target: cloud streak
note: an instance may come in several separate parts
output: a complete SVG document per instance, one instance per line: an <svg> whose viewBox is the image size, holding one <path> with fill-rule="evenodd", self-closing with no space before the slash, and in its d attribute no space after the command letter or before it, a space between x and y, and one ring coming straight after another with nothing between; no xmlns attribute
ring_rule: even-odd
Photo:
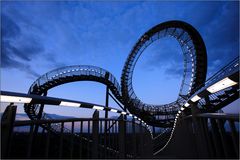
<svg viewBox="0 0 240 160"><path fill-rule="evenodd" d="M26 73L30 74L30 76L35 78L40 75L39 74L33 70L29 64L26 63L29 61L31 61L32 55L35 54L42 52L43 48L37 43L33 41L25 42L19 47L19 46L14 45L14 39L18 39L21 35L21 30L19 26L9 17L4 14L2 14L2 21L1 30L3 34L2 33L1 42L1 64L2 68L15 68L26 72Z"/></svg>
<svg viewBox="0 0 240 160"><path fill-rule="evenodd" d="M64 63L60 63L55 60L51 54L46 54L45 51L44 45L38 35L31 34L29 35L23 32L26 30L26 27L21 26L22 23L18 21L13 21L13 19L9 16L3 13L1 15L2 22L1 27L2 36L1 34L1 67L7 69L13 69L11 68L17 69L26 73L27 73L28 77L36 79L36 78L40 76L40 74L36 72L33 66L34 63L39 64L40 63L34 60L38 57L42 57L42 63L47 62L53 66L53 67L62 66L64 65Z"/></svg>
<svg viewBox="0 0 240 160"><path fill-rule="evenodd" d="M191 24L198 29L206 44L208 53L209 69L211 73L217 70L218 66L212 62L219 60L223 65L237 55L238 46L239 42L238 37L238 30L239 26L238 21L238 8L239 2L170 2L125 2L121 3L117 2L94 2L90 3L82 2L77 3L73 2L26 2L20 2L3 5L2 18L3 22L1 27L2 33L2 43L6 48L2 49L6 60L3 59L3 66L7 67L12 59L20 63L26 63L33 68L37 65L33 62L37 57L41 57L42 61L38 61L37 66L42 65L46 68L42 71L47 71L49 66L56 67L64 65L81 64L85 64L102 65L111 71L118 72L121 68L131 48L140 36L151 27L164 21L176 19L185 21ZM178 70L174 65L180 66L182 63L182 56L179 52L179 47L177 43L169 48L163 45L171 45L162 41L159 46L151 50L153 56L149 56L145 58L144 69L149 70L159 68L166 70L165 74L169 73L178 76ZM117 57L123 62L117 62L120 68L112 69L115 65L117 60L111 61ZM167 64L173 64L168 67L161 67ZM109 65L105 65L105 61L109 61ZM24 7L20 11L19 6ZM103 57L107 60L102 61Z"/></svg>
<svg viewBox="0 0 240 160"><path fill-rule="evenodd" d="M155 6L152 6L152 10L155 10L156 8L161 6L164 9L154 16L155 18L160 17L159 14L164 18L169 16L163 16L169 11L175 11L171 13L172 19L178 19L183 20L193 25L200 33L203 38L206 45L208 57L208 75L211 75L215 72L225 64L230 61L238 55L239 47L239 2L208 2L204 3L200 2L192 2L187 4L180 2L175 5L165 2L167 3L156 3ZM152 50L154 56L150 56L146 58L147 64L141 68L146 70L160 68L165 69L165 74L174 74L179 75L179 70L173 65L168 67L163 67L167 64L171 64L173 60L179 67L182 62L183 64L183 59L179 57L179 49L177 52L178 44L174 44L171 49L165 49L171 44L162 42L159 47ZM180 6L184 7L183 11L180 10ZM160 46L162 44L164 46Z"/></svg>

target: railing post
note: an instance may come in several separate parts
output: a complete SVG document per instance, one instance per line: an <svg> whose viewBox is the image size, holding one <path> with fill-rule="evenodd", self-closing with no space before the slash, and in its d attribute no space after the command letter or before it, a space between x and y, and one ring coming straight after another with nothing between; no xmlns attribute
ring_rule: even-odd
<svg viewBox="0 0 240 160"><path fill-rule="evenodd" d="M209 156L214 157L213 145L210 138L209 134L210 134L208 127L208 118L201 118L200 121L202 125L203 130L205 134L204 137L205 135L206 143L208 147Z"/></svg>
<svg viewBox="0 0 240 160"><path fill-rule="evenodd" d="M157 135L156 134L155 131L155 127L153 126L152 125L153 131L153 136Z"/></svg>
<svg viewBox="0 0 240 160"><path fill-rule="evenodd" d="M195 103L191 105L191 109L193 122L193 125L195 133L197 145L196 145L198 153L199 158L208 158L209 156L208 146L206 141L206 137L204 135L207 133L204 133L204 130L200 120L196 115L200 113L200 112L199 108L198 108L196 103Z"/></svg>
<svg viewBox="0 0 240 160"><path fill-rule="evenodd" d="M142 139L143 143L142 148L142 152L144 152L143 156L140 158L145 158L149 159L153 158L153 148L152 143L153 141L149 132L150 131L146 131L148 130L142 126L141 125L142 131L142 135L143 133Z"/></svg>
<svg viewBox="0 0 240 160"><path fill-rule="evenodd" d="M119 158L121 159L125 158L125 124L123 115L120 116L119 125Z"/></svg>
<svg viewBox="0 0 240 160"><path fill-rule="evenodd" d="M184 119L180 119L177 123L177 126L176 131L174 135L174 137L180 136L183 137L187 137L187 140L186 140L182 142L182 146L186 145L187 147L188 145L188 149L184 148L179 149L179 151L178 153L180 157L179 158L193 157L197 157L198 153L198 148L197 146L198 144L195 136L196 132L194 132L192 124L192 119L188 118L186 119L182 118ZM185 150L190 150L192 151L185 155L187 156L186 157L182 152Z"/></svg>
<svg viewBox="0 0 240 160"><path fill-rule="evenodd" d="M227 137L226 132L224 128L224 124L223 120L219 119L218 118L217 123L219 130L220 135L223 147L225 158L230 158L231 156L229 153L229 149L227 141Z"/></svg>
<svg viewBox="0 0 240 160"><path fill-rule="evenodd" d="M32 146L33 140L33 133L34 125L33 124L31 125L30 126L29 138L28 143L27 156L27 158L31 158L32 149L33 145Z"/></svg>
<svg viewBox="0 0 240 160"><path fill-rule="evenodd" d="M95 110L94 115L93 113L93 118L92 133L92 158L96 159L97 157L98 159L98 146L99 142L98 144L99 127L99 111Z"/></svg>
<svg viewBox="0 0 240 160"><path fill-rule="evenodd" d="M214 144L215 151L216 155L215 154L216 158L219 158L223 156L223 154L221 142L220 137L219 130L217 126L217 124L215 120L216 119L210 118L211 126L211 132Z"/></svg>
<svg viewBox="0 0 240 160"><path fill-rule="evenodd" d="M13 131L14 123L16 115L17 106L13 105L13 103L9 104L11 105L8 105L3 114L1 120L1 143L2 158L7 158L10 147L11 143L10 145L11 136Z"/></svg>
<svg viewBox="0 0 240 160"><path fill-rule="evenodd" d="M143 136L144 133L142 125L142 124L141 120L139 126L140 127L140 131L139 135L140 133L139 138L140 138L139 141L140 145L139 149L140 155L141 157L139 158L144 158L144 157L146 153L144 151L144 134Z"/></svg>
<svg viewBox="0 0 240 160"><path fill-rule="evenodd" d="M136 157L137 154L136 153L136 146L137 148L136 139L136 134L135 123L135 119L133 116L132 121L132 131L133 145L132 143L133 149L133 155L135 159Z"/></svg>
<svg viewBox="0 0 240 160"><path fill-rule="evenodd" d="M231 130L232 141L233 143L235 152L237 156L239 155L239 151L238 138L237 140L238 135L236 131L236 127L235 126L234 121L229 120L229 122L228 120Z"/></svg>
<svg viewBox="0 0 240 160"><path fill-rule="evenodd" d="M51 131L49 130L47 130L47 133L46 137L47 135L46 140L45 153L45 158L48 158L49 156L49 151L50 141ZM50 128L50 123L47 123L47 128Z"/></svg>
<svg viewBox="0 0 240 160"><path fill-rule="evenodd" d="M72 121L71 131L71 135L70 146L70 158L72 159L73 154L74 150L74 121Z"/></svg>
<svg viewBox="0 0 240 160"><path fill-rule="evenodd" d="M64 122L61 122L61 129L60 136L59 149L59 159L62 158L63 146L63 133L64 135L63 131L64 127Z"/></svg>
<svg viewBox="0 0 240 160"><path fill-rule="evenodd" d="M82 157L83 143L83 121L81 121L80 124L80 139L81 139L79 147L79 157L82 158L83 156Z"/></svg>

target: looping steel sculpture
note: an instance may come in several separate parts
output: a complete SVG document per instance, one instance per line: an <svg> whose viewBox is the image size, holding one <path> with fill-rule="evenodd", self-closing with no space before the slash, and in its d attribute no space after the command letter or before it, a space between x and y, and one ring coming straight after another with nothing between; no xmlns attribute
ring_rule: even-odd
<svg viewBox="0 0 240 160"><path fill-rule="evenodd" d="M207 59L206 48L204 43L200 35L197 30L190 25L184 22L180 21L169 21L160 24L152 28L148 31L142 35L131 51L126 61L122 72L121 83L121 87L124 103L128 109L132 112L141 114L141 111L146 111L153 114L171 114L178 110L180 106L184 104L185 100L191 96L194 93L195 89L205 82L207 69ZM179 95L176 101L169 104L163 105L155 105L147 104L141 101L137 96L134 91L132 84L132 79L133 73L136 63L143 52L147 47L157 40L164 37L172 37L176 39L179 43L182 49L184 58L184 72L181 86L180 90Z"/></svg>
<svg viewBox="0 0 240 160"><path fill-rule="evenodd" d="M107 85L115 97L132 113L139 116L147 122L153 125L170 126L176 112L179 108L195 91L200 86L205 83L207 68L207 57L205 44L197 30L187 23L180 21L168 21L155 26L142 35L131 51L123 68L121 80L121 87L114 76L107 71L101 68L93 66L71 66L58 69L48 72L36 80L29 89L29 94L35 94L42 95L52 88L62 84L77 81L95 81ZM182 49L184 58L184 72L180 91L177 100L169 104L163 105L152 105L142 102L135 94L132 84L132 79L133 73L136 63L143 52L150 44L163 37L173 37L178 41ZM39 106L31 104L25 104L25 110L31 119L38 118ZM156 115L172 115L172 118L166 118L161 120L160 119L156 125L154 117Z"/></svg>
<svg viewBox="0 0 240 160"><path fill-rule="evenodd" d="M53 70L49 72L48 72L37 79L31 86L29 90L29 94L33 94L42 95L46 94L48 90L57 86L68 83L78 81L93 81L101 83L107 85L115 97L120 101L122 96L120 86L115 77L109 72L108 71L101 68L95 66L81 65L77 65L75 66L69 66ZM39 110L40 106L36 104L25 104L25 110L28 115L31 119L39 118Z"/></svg>

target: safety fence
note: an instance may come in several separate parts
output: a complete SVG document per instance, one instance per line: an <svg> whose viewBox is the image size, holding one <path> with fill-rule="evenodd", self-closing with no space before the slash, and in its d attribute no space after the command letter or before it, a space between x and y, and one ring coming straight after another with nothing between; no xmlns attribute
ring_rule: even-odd
<svg viewBox="0 0 240 160"><path fill-rule="evenodd" d="M140 123L135 122L135 119L127 120L125 116L121 115L118 119L111 119L99 118L99 111L95 111L92 118L80 118L62 119L32 120L16 121L15 119L17 106L13 105L9 105L2 116L1 124L2 134L2 158L141 158L152 158L152 137L148 130ZM25 131L21 132L17 132L19 127L23 127Z"/></svg>
<svg viewBox="0 0 240 160"><path fill-rule="evenodd" d="M154 157L157 158L192 158L239 158L239 114L212 113L200 113L180 118L176 125L176 129L169 144L162 152L158 152L154 151ZM168 157L171 155L173 157Z"/></svg>

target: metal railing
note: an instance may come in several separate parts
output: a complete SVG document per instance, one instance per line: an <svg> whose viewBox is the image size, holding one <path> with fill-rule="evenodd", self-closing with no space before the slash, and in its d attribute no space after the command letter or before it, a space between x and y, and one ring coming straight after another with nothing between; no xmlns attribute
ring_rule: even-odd
<svg viewBox="0 0 240 160"><path fill-rule="evenodd" d="M152 152L151 136L148 130L139 123L135 123L135 118L131 121L125 119L122 114L118 119L111 119L99 118L99 111L95 111L92 118L82 118L60 119L31 120L21 121L15 121L16 110L16 106L10 104L6 109L2 117L1 125L2 129L2 158L141 158L139 157L151 158ZM25 127L25 132L16 132L15 129L21 127ZM37 126L43 126L39 131ZM107 128L105 133L105 127Z"/></svg>
<svg viewBox="0 0 240 160"><path fill-rule="evenodd" d="M170 136L172 128L166 128L166 129L155 137L153 139L153 153L154 153L161 149L167 142Z"/></svg>
<svg viewBox="0 0 240 160"><path fill-rule="evenodd" d="M206 144L208 149L208 154L210 157L223 158L235 158L239 157L239 130L236 129L236 126L239 126L239 115L237 114L212 113L211 113L203 113L205 114L200 114L196 115L196 122L195 126L198 125Z"/></svg>
<svg viewBox="0 0 240 160"><path fill-rule="evenodd" d="M209 78L206 80L204 84L198 85L200 86L196 88L194 92L197 92L203 89L204 88L205 88L222 79L227 76L239 70L239 57L237 57L235 58L225 66L218 71Z"/></svg>
<svg viewBox="0 0 240 160"><path fill-rule="evenodd" d="M159 158L168 155L174 155L175 158L227 158L227 159L232 158L239 158L239 114L212 113L203 113L201 114L195 114L182 118L180 118L176 126L176 133L175 131L170 144L166 148L166 149L159 153L155 154L155 158Z"/></svg>
<svg viewBox="0 0 240 160"><path fill-rule="evenodd" d="M111 73L106 70L99 67L86 65L76 65L74 66L69 66L56 69L49 72L48 72L37 79L31 86L29 92L33 92L34 90L38 88L39 89L43 86L47 84L50 85L52 85L48 83L53 83L54 85L54 80L60 80L58 79L74 76L92 76L99 77L104 79L106 78L106 74L110 74L109 75L107 78L107 80L113 84L119 94L121 93L121 89L119 84L116 79Z"/></svg>

